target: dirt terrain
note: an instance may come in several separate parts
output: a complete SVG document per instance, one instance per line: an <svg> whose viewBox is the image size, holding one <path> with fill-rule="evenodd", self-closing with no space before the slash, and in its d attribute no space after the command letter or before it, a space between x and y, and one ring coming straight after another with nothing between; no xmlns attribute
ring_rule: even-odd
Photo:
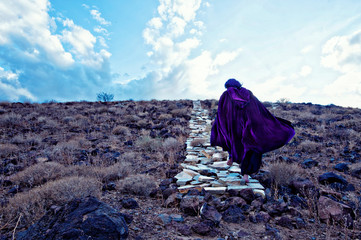
<svg viewBox="0 0 361 240"><path fill-rule="evenodd" d="M264 155L262 168L259 173L252 176L265 186L265 197L248 191L240 192L228 192L220 196L215 196L203 191L178 192L174 176L182 170L181 164L186 157L186 141L191 131L189 127L193 104L191 100L161 101L146 101L45 103L41 104L0 102L0 202L0 239L8 239L35 223L47 212L72 200L91 195L129 217L129 239L361 239L361 156L361 109L345 108L332 105L324 106L307 103L300 104L283 102L263 104L275 115L291 121L295 128L296 134L289 144L282 148ZM217 100L201 101L203 108L208 110L210 120L216 118Z"/></svg>

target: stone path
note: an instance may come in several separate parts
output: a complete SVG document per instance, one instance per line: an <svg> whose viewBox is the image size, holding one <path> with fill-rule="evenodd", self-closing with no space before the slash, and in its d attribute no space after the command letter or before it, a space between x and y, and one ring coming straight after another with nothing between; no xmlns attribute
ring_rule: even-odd
<svg viewBox="0 0 361 240"><path fill-rule="evenodd" d="M191 132L189 137L186 142L187 146L187 157L181 165L183 167L183 171L176 175L178 190L183 193L187 192L191 189L201 190L202 188L211 193L217 195L221 195L232 189L238 191L243 189L250 188L256 193L258 193L264 196L264 187L255 179L249 178L249 183L246 184L241 175L241 170L238 164L234 163L231 167L226 164L228 156L228 153L223 151L221 147L211 147L210 142L210 137L211 121L207 110L202 109L200 101L194 101L193 106L192 117L190 121L190 126Z"/></svg>

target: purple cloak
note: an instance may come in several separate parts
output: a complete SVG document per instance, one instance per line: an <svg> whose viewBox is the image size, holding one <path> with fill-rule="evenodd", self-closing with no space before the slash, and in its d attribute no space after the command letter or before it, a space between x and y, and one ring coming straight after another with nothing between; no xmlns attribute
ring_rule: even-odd
<svg viewBox="0 0 361 240"><path fill-rule="evenodd" d="M242 87L240 88L229 87L221 96L218 105L217 116L211 130L211 146L219 146L230 153L233 161L239 163L242 170L242 174L250 174L258 171L260 167L261 163L262 154L281 147L291 140L295 133L294 129L289 121L273 116L252 93L252 92Z"/></svg>

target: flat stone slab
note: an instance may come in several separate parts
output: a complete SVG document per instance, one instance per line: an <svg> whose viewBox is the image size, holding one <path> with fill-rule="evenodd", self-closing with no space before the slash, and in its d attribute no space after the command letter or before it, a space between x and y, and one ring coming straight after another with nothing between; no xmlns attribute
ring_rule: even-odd
<svg viewBox="0 0 361 240"><path fill-rule="evenodd" d="M183 169L183 172L194 178L194 176L200 175L199 174L199 173L195 171L188 169Z"/></svg>
<svg viewBox="0 0 361 240"><path fill-rule="evenodd" d="M249 183L246 185L250 187L249 188L255 189L259 189L264 190L265 188L259 183Z"/></svg>
<svg viewBox="0 0 361 240"><path fill-rule="evenodd" d="M233 185L234 186L227 186L227 189L228 191L231 190L239 191L244 189L251 188L249 186L245 185L241 185L237 186Z"/></svg>
<svg viewBox="0 0 361 240"><path fill-rule="evenodd" d="M179 173L174 177L179 180L180 179L188 179L188 177L191 181L193 178L194 177L190 175L184 171L183 171Z"/></svg>
<svg viewBox="0 0 361 240"><path fill-rule="evenodd" d="M237 166L232 165L228 170L229 172L234 173L241 173L241 169Z"/></svg>
<svg viewBox="0 0 361 240"><path fill-rule="evenodd" d="M211 165L210 166L210 167L220 170L226 170L231 167L227 165L227 161L218 161L220 162L215 162Z"/></svg>
<svg viewBox="0 0 361 240"><path fill-rule="evenodd" d="M265 192L263 190L259 189L253 189L253 192L256 194L261 194L264 199L265 197Z"/></svg>
<svg viewBox="0 0 361 240"><path fill-rule="evenodd" d="M209 182L215 180L213 179L215 178L211 177L200 175L198 179L198 181L203 182Z"/></svg>
<svg viewBox="0 0 361 240"><path fill-rule="evenodd" d="M206 189L204 190L212 194L223 194L225 193L227 188L225 187L207 187L203 188Z"/></svg>

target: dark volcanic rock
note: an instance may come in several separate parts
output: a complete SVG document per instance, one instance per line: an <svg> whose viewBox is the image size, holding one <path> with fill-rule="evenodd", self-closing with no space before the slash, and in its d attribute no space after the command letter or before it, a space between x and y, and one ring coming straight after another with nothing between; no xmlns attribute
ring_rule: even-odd
<svg viewBox="0 0 361 240"><path fill-rule="evenodd" d="M337 202L333 200L330 198L323 196L322 195L319 199L318 204L318 214L320 218L320 220L327 223L327 222L343 224L347 227L349 228L353 226L353 222L354 214L351 207L342 203Z"/></svg>
<svg viewBox="0 0 361 240"><path fill-rule="evenodd" d="M249 220L254 223L258 223L262 222L266 223L269 222L270 218L271 218L268 213L261 211L262 212L251 214L249 216Z"/></svg>
<svg viewBox="0 0 361 240"><path fill-rule="evenodd" d="M282 238L280 234L280 231L276 228L271 227L269 224L266 224L265 227L266 233L265 231L266 235L267 235L271 237L271 239L280 240L282 240Z"/></svg>
<svg viewBox="0 0 361 240"><path fill-rule="evenodd" d="M318 179L321 184L326 184L337 183L335 182L340 183L344 185L347 185L348 183L343 177L332 172L328 172L321 175L320 175Z"/></svg>
<svg viewBox="0 0 361 240"><path fill-rule="evenodd" d="M263 205L263 209L267 211L271 216L279 216L286 212L288 209L288 207L286 203L282 201L277 201L279 202L270 202Z"/></svg>
<svg viewBox="0 0 361 240"><path fill-rule="evenodd" d="M361 179L361 167L356 167L358 168L354 168L351 172L351 175L360 179Z"/></svg>
<svg viewBox="0 0 361 240"><path fill-rule="evenodd" d="M207 235L212 231L214 227L214 223L211 221L207 220L193 225L192 224L191 228L194 232L199 234L202 235Z"/></svg>
<svg viewBox="0 0 361 240"><path fill-rule="evenodd" d="M213 221L215 225L219 225L220 222L222 218L222 216L217 210L215 207L211 206L206 203L204 203L201 208L200 210L200 214L202 219L207 220Z"/></svg>
<svg viewBox="0 0 361 240"><path fill-rule="evenodd" d="M292 181L290 185L292 190L296 193L299 193L304 194L309 190L315 187L313 183L313 182L308 179L300 179Z"/></svg>
<svg viewBox="0 0 361 240"><path fill-rule="evenodd" d="M349 166L348 165L350 164L344 163L338 163L338 164L334 166L334 169L340 172L347 172L349 170Z"/></svg>
<svg viewBox="0 0 361 240"><path fill-rule="evenodd" d="M292 220L290 217L286 216L283 216L277 219L276 220L276 224L282 226L282 227L286 227L290 229L294 228L293 227Z"/></svg>
<svg viewBox="0 0 361 240"><path fill-rule="evenodd" d="M112 191L116 189L116 184L113 182L109 182L111 183L104 184L102 188L103 191Z"/></svg>
<svg viewBox="0 0 361 240"><path fill-rule="evenodd" d="M139 207L138 203L136 202L137 201L131 198L126 198L128 199L122 199L121 203L124 208L129 209L135 209Z"/></svg>
<svg viewBox="0 0 361 240"><path fill-rule="evenodd" d="M245 219L245 215L244 217L242 209L234 205L232 206L231 206L222 214L224 221L234 223L242 223Z"/></svg>
<svg viewBox="0 0 361 240"><path fill-rule="evenodd" d="M34 240L53 239L94 239L98 240L105 239L126 239L128 235L128 229L124 215L93 197L89 197L85 199L77 199L70 202L56 211L48 211L40 220L25 231L18 233L17 238L19 240L25 240L30 239Z"/></svg>
<svg viewBox="0 0 361 240"><path fill-rule="evenodd" d="M318 161L316 161L312 159L307 159L303 161L301 165L302 165L303 168L311 168L317 166L318 166Z"/></svg>
<svg viewBox="0 0 361 240"><path fill-rule="evenodd" d="M177 231L183 235L186 236L190 236L192 233L191 227L185 224L180 224L178 225L177 226Z"/></svg>
<svg viewBox="0 0 361 240"><path fill-rule="evenodd" d="M242 189L239 194L240 198L241 197L249 203L250 203L255 199L255 195L252 189L250 188L246 188L248 189Z"/></svg>
<svg viewBox="0 0 361 240"><path fill-rule="evenodd" d="M183 197L180 203L180 210L185 213L192 216L196 216L198 213L200 208L204 202L204 197L202 196L187 195Z"/></svg>

